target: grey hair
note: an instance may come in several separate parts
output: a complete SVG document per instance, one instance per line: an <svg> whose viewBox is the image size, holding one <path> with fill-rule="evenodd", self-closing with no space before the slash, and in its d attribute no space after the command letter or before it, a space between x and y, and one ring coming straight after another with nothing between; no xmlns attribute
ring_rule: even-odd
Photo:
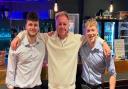
<svg viewBox="0 0 128 89"><path fill-rule="evenodd" d="M55 14L55 19L56 21L58 17L61 16L66 16L69 21L69 16L67 12L66 11L62 11Z"/></svg>

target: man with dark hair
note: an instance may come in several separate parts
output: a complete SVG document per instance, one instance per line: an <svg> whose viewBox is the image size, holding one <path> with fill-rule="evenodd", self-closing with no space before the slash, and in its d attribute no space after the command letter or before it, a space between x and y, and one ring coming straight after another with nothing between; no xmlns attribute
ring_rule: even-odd
<svg viewBox="0 0 128 89"><path fill-rule="evenodd" d="M16 51L15 51L10 48L9 52L8 63L7 71L6 82L8 89L41 89L41 80L40 76L42 67L43 61L45 54L45 46L42 40L41 40L37 38L37 34L39 30L39 20L37 14L33 12L31 12L27 15L25 28L26 30L26 35L21 42L21 44L17 49Z"/></svg>
<svg viewBox="0 0 128 89"><path fill-rule="evenodd" d="M39 21L39 19L36 13L35 12L31 12L27 14L27 16L26 20Z"/></svg>

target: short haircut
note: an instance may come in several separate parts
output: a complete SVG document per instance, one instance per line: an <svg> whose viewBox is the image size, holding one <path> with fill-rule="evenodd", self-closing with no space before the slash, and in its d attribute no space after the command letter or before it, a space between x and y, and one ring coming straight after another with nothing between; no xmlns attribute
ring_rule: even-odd
<svg viewBox="0 0 128 89"><path fill-rule="evenodd" d="M97 23L96 19L92 18L91 18L87 20L84 26L85 28L88 27L96 26L96 28L98 24Z"/></svg>
<svg viewBox="0 0 128 89"><path fill-rule="evenodd" d="M29 12L27 15L26 20L37 21L39 21L38 15L34 12Z"/></svg>
<svg viewBox="0 0 128 89"><path fill-rule="evenodd" d="M62 11L57 13L56 12L55 19L56 21L58 17L61 16L66 16L69 21L69 17L67 12L66 11Z"/></svg>

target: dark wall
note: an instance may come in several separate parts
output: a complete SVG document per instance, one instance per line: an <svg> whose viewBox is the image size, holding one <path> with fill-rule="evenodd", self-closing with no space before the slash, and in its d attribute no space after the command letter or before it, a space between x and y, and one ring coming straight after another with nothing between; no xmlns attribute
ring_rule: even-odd
<svg viewBox="0 0 128 89"><path fill-rule="evenodd" d="M70 13L78 13L79 11L79 2L78 4L79 0L58 0L58 4L60 12L61 10L65 10Z"/></svg>
<svg viewBox="0 0 128 89"><path fill-rule="evenodd" d="M109 5L108 0L84 0L84 16L95 16L96 12L98 12L99 9L104 9L102 10L107 9L108 3Z"/></svg>
<svg viewBox="0 0 128 89"><path fill-rule="evenodd" d="M65 10L71 13L80 13L84 16L82 17L89 16L95 16L96 13L101 9L105 10L109 9L110 1L111 0L58 0L59 8L59 10ZM128 0L113 0L114 6L114 10L115 12L120 11L128 11L128 7L127 3L128 5Z"/></svg>
<svg viewBox="0 0 128 89"><path fill-rule="evenodd" d="M128 0L114 0L114 4L115 10L113 11L128 11Z"/></svg>
<svg viewBox="0 0 128 89"><path fill-rule="evenodd" d="M106 10L107 9L108 9L110 2L110 0L57 0L59 6L59 10L65 10L71 13L80 13L84 16L95 16L96 12L100 9ZM30 2L26 0L25 2L25 0L22 2L11 2L12 1L10 0L10 2L4 2L0 2L0 11L3 5L4 6L5 6L13 11L24 11L33 10L41 12L46 11L47 11L52 8L53 8L53 4L55 0L42 0ZM128 0L113 0L114 4L114 11L128 11Z"/></svg>
<svg viewBox="0 0 128 89"><path fill-rule="evenodd" d="M95 16L96 13L99 9L103 9L104 10L108 9L110 2L110 0L84 0L84 11L83 9L84 16ZM120 11L128 11L128 0L113 0L114 6L114 10L115 12Z"/></svg>

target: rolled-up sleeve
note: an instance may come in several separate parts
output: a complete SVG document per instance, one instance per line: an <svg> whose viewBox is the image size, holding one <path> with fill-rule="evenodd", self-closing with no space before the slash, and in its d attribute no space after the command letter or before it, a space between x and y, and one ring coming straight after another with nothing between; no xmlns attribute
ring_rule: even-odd
<svg viewBox="0 0 128 89"><path fill-rule="evenodd" d="M112 76L116 76L116 73L114 60L111 55L110 58L111 59L104 59L106 60L106 64L108 71L111 77Z"/></svg>

